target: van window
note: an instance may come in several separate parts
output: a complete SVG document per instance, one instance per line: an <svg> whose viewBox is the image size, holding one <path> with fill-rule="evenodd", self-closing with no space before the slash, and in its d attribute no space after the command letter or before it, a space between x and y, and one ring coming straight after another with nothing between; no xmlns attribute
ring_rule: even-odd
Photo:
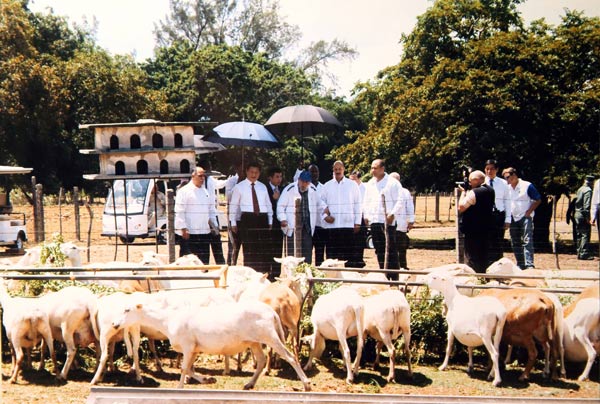
<svg viewBox="0 0 600 404"><path fill-rule="evenodd" d="M150 181L149 179L136 179L134 180L115 180L113 184L115 204L117 214L125 214L125 200L127 203L127 214L139 214L143 213L146 202L146 197ZM111 215L116 211L113 208L113 202L112 189L107 196L104 213ZM127 189L125 193L125 185Z"/></svg>

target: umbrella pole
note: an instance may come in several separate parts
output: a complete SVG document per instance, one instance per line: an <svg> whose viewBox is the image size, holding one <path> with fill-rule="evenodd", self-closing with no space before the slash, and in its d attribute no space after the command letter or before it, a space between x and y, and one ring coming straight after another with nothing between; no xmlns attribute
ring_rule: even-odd
<svg viewBox="0 0 600 404"><path fill-rule="evenodd" d="M303 129L303 124L302 122L300 126L301 140L301 161L304 162L304 152Z"/></svg>

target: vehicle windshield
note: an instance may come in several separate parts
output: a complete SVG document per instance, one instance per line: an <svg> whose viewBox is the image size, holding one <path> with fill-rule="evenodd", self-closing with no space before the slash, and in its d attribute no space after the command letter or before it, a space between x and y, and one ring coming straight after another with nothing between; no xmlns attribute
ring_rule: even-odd
<svg viewBox="0 0 600 404"><path fill-rule="evenodd" d="M150 180L148 179L124 180L115 180L113 185L114 193L114 198L116 209L113 206L113 202L112 189L109 193L105 205L105 214L125 214L125 204L127 204L127 214L143 214L146 202L146 198Z"/></svg>

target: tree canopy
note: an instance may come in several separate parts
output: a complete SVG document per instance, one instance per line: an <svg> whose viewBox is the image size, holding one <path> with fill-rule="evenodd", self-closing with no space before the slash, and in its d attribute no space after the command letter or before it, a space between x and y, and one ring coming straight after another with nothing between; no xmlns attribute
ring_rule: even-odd
<svg viewBox="0 0 600 404"><path fill-rule="evenodd" d="M231 121L240 120L263 122L280 107L305 103L319 105L333 112L347 129L346 134L322 134L303 139L307 157L324 168L338 157L350 168L368 169L371 159L386 158L389 170L401 171L404 184L415 190L451 190L463 164L480 168L487 158L497 158L503 167L514 166L544 193L557 195L574 190L584 175L600 169L600 19L567 10L559 25L552 26L541 20L525 26L516 8L522 0L437 0L419 19L413 31L402 37L403 55L396 65L385 68L373 80L359 85L351 102L322 90L320 78L327 75L327 61L355 56L355 51L341 40L315 42L295 60L285 60L285 50L297 43L300 32L279 15L278 0L171 0L171 12L156 27L157 46L154 57L140 64L128 56L111 55L96 45L93 34L84 28L71 26L65 17L30 12L27 0L3 0L0 6L0 163L30 166L49 192L75 185L91 190L94 185L82 180L82 173L97 171L97 162L77 150L92 147L92 136L77 129L80 123L134 121L138 119ZM282 148L275 152L256 149L245 149L246 156L268 165L278 165L291 175L301 157L299 139L284 135ZM213 168L226 171L241 158L239 148L213 156Z"/></svg>
<svg viewBox="0 0 600 404"><path fill-rule="evenodd" d="M450 190L460 177L460 166L465 165L481 168L487 158L496 158L503 167L514 166L544 192L557 195L571 192L586 174L599 171L600 94L598 88L600 73L600 19L584 17L581 13L568 11L556 28L538 20L525 29L514 8L520 1L494 0L476 2L439 0L421 17L412 33L402 39L406 50L400 63L380 72L378 79L359 88L355 102L369 120L367 130L348 134L353 143L337 148L332 155L366 168L373 157L389 159L390 170L400 170L404 183L419 190Z"/></svg>

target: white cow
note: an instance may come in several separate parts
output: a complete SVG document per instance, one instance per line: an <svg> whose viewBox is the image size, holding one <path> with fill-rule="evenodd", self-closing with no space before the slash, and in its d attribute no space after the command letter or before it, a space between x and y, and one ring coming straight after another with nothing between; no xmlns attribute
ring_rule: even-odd
<svg viewBox="0 0 600 404"><path fill-rule="evenodd" d="M404 337L404 351L407 359L408 373L412 377L410 346L411 335L410 322L410 307L403 293L395 289L389 289L377 294L365 297L364 300L364 325L366 333L377 341L376 352L376 359L374 364L374 368L378 367L381 348L384 344L387 348L390 360L389 373L386 379L391 383L395 377L395 356L394 341L398 338L401 333Z"/></svg>
<svg viewBox="0 0 600 404"><path fill-rule="evenodd" d="M313 325L313 335L306 337L310 341L311 349L307 364L304 369L309 370L312 366L314 358L319 358L325 347L325 340L338 340L347 372L346 383L353 383L354 377L358 374L364 341L364 307L363 300L356 290L348 287L341 287L321 296L315 302L311 315L311 321ZM351 363L350 350L347 343L347 338L357 336L357 353L353 367Z"/></svg>
<svg viewBox="0 0 600 404"><path fill-rule="evenodd" d="M597 355L600 354L600 306L599 301L600 295L600 291L598 283L597 283L585 289L571 305L565 309L564 345L566 357L571 361L586 362L586 365L578 380L583 381L588 379L590 370Z"/></svg>
<svg viewBox="0 0 600 404"><path fill-rule="evenodd" d="M67 350L67 357L61 373L57 375L58 379L66 380L71 365L76 355L76 332L89 321L95 338L98 338L99 333L95 321L91 320L96 317L97 309L97 298L89 289L82 287L70 286L56 292L52 292L42 296L39 299L41 308L47 313L53 336L54 339L65 343Z"/></svg>
<svg viewBox="0 0 600 404"><path fill-rule="evenodd" d="M439 369L444 371L448 365L453 343L455 337L463 344L467 346L469 357L468 371L471 372L473 367L472 353L474 347L484 345L489 352L493 366L487 379L493 378L493 385L496 386L501 383L498 360L499 360L499 346L502 336L503 329L507 314L506 310L500 301L493 297L468 297L460 294L455 284L454 276L449 273L432 272L427 276L427 283L429 287L442 293L447 307L446 317L448 325L448 340L445 358Z"/></svg>
<svg viewBox="0 0 600 404"><path fill-rule="evenodd" d="M50 348L51 355L54 361L53 341L52 332L50 327L48 315L40 306L39 298L14 298L8 295L4 282L4 280L0 280L0 304L2 308L3 316L3 322L11 348L12 368L9 383L16 383L24 357L23 348L31 348L35 346L43 339ZM40 360L40 369L43 364L43 360Z"/></svg>
<svg viewBox="0 0 600 404"><path fill-rule="evenodd" d="M199 352L223 355L233 355L250 347L257 361L257 367L250 381L243 388L252 389L266 364L265 356L261 344L268 345L293 367L304 385L306 391L310 391L310 383L297 361L285 347L283 340L283 330L279 319L273 309L261 302L248 301L241 303L232 303L206 308L180 309L174 310L151 304L138 303L125 309L122 316L113 322L114 329L142 324L155 328L168 336L173 349L183 354L182 374L177 388L183 388L185 377L189 376L204 384L212 381L196 373L192 367Z"/></svg>
<svg viewBox="0 0 600 404"><path fill-rule="evenodd" d="M514 262L507 258L502 258L493 263L486 269L486 273L490 274L511 276L516 274L517 277L510 279L506 282L512 285L517 285L533 287L556 288L585 288L597 281L600 275L597 270L545 270L531 269L521 270ZM521 278L518 276L534 276L539 277L533 279ZM565 278L582 278L580 279L563 279Z"/></svg>

